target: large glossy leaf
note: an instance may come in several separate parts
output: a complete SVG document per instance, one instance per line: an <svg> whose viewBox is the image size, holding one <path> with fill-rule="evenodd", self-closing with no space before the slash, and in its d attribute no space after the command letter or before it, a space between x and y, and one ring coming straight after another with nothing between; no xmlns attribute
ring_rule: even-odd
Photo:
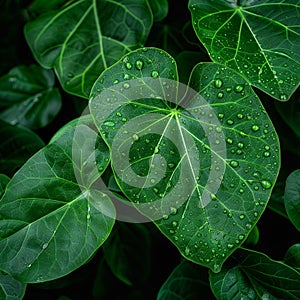
<svg viewBox="0 0 300 300"><path fill-rule="evenodd" d="M118 223L115 227L108 240L104 244L102 248L103 250L105 259L114 275L120 280L126 284L132 286L136 286L144 282L149 274L150 268L151 247L149 233L142 225L138 224ZM136 253L143 253L143 255L136 255Z"/></svg>
<svg viewBox="0 0 300 300"><path fill-rule="evenodd" d="M208 276L208 270L204 268L185 260L176 267L164 283L160 289L156 300L183 300L213 299L213 296L209 287Z"/></svg>
<svg viewBox="0 0 300 300"><path fill-rule="evenodd" d="M0 299L3 300L18 300L22 299L25 293L26 288L26 284L20 282L8 275L3 273L0 270Z"/></svg>
<svg viewBox="0 0 300 300"><path fill-rule="evenodd" d="M54 68L63 87L68 92L83 97L88 98L92 84L103 70L111 65L127 52L144 44L152 24L152 14L147 0L123 0L119 1L101 0L78 0L69 2L69 5L63 6L60 10L52 11L42 15L35 20L28 23L25 28L25 35L28 43L35 57L40 64L47 68Z"/></svg>
<svg viewBox="0 0 300 300"><path fill-rule="evenodd" d="M5 190L6 186L8 183L10 179L9 177L4 174L0 174L0 199Z"/></svg>
<svg viewBox="0 0 300 300"><path fill-rule="evenodd" d="M235 259L238 263L238 265L232 268L227 267L217 274L210 272L210 280L212 289L216 297L221 300L249 299L289 299L294 300L299 299L300 295L300 273L287 265L279 261L274 261L264 254L250 250L244 249L239 249L234 255Z"/></svg>
<svg viewBox="0 0 300 300"><path fill-rule="evenodd" d="M10 176L14 174L15 171L25 163L32 155L43 147L44 143L35 133L28 129L8 124L0 120L0 135L1 139L0 146L0 172Z"/></svg>
<svg viewBox="0 0 300 300"><path fill-rule="evenodd" d="M18 124L29 128L36 129L48 125L58 113L61 107L61 97L58 89L54 87L54 73L50 70L46 70L35 65L31 65L29 66L18 66L9 71L8 74L0 78L0 119L1 119L13 125Z"/></svg>
<svg viewBox="0 0 300 300"><path fill-rule="evenodd" d="M300 170L295 170L295 171L291 173L288 177L286 181L286 184L284 196L284 202L286 211L289 218L296 228L300 231Z"/></svg>
<svg viewBox="0 0 300 300"><path fill-rule="evenodd" d="M0 268L22 282L37 282L46 281L60 277L72 271L85 263L98 248L107 238L115 221L107 216L106 209L112 216L114 209L111 202L105 193L98 189L94 189L92 185L99 177L109 162L109 155L108 150L99 136L90 125L91 121L87 119L75 126L74 122L70 125L49 144L28 160L15 176L11 180L0 202ZM98 164L98 168L94 168L96 162L90 157L94 157Z"/></svg>
<svg viewBox="0 0 300 300"><path fill-rule="evenodd" d="M122 190L138 210L154 221L159 228L178 248L187 259L219 271L222 264L245 239L265 209L279 169L279 144L274 128L258 98L243 78L236 73L217 64L207 63L197 65L191 75L190 85L196 90L185 91L187 87L171 79L177 79L176 63L166 52L153 48L144 48L132 52L103 73L96 82L91 93L90 108L96 124L110 148L112 157L112 165L116 179ZM128 70L128 64L134 66Z"/></svg>
<svg viewBox="0 0 300 300"><path fill-rule="evenodd" d="M299 22L300 16L299 12L300 4L299 0L270 0L262 1L258 0L250 1L246 0L240 1L235 0L231 1L222 0L218 1L208 0L189 0L189 6L193 21L193 26L197 35L208 51L213 61L223 64L241 73L249 83L276 98L282 101L287 101L300 83L300 31Z"/></svg>

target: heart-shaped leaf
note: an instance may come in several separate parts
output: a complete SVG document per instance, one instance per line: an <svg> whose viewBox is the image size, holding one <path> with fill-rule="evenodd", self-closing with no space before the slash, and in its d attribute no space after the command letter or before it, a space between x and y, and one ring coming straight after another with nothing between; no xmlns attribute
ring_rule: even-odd
<svg viewBox="0 0 300 300"><path fill-rule="evenodd" d="M63 87L68 92L82 97L87 98L93 83L102 71L106 68L111 65L127 52L144 44L150 30L152 23L152 14L147 0L129 0L114 1L92 0L78 0L72 1L58 10L49 12L40 16L35 20L29 22L25 28L25 35L28 43L35 57L40 64L47 68L54 68Z"/></svg>
<svg viewBox="0 0 300 300"><path fill-rule="evenodd" d="M58 89L54 87L54 73L50 70L46 70L35 65L31 65L29 66L18 66L9 71L8 74L0 78L0 109L1 107L0 118L1 119L13 125L18 124L33 129L41 128L49 124L59 112L61 107L61 97Z"/></svg>
<svg viewBox="0 0 300 300"><path fill-rule="evenodd" d="M96 124L110 148L112 157L112 166L117 181L125 195L133 202L135 207L153 221L159 228L178 248L183 255L188 259L217 271L221 269L222 264L245 239L265 209L279 169L279 142L271 121L256 95L243 78L233 71L213 63L198 64L192 71L189 87L178 83L176 63L166 52L153 48L143 48L130 53L103 73L96 82L91 93L90 109ZM134 67L127 69L127 63Z"/></svg>
<svg viewBox="0 0 300 300"><path fill-rule="evenodd" d="M93 188L93 184L99 177L108 164L109 160L109 152L102 140L90 125L91 119L85 119L77 124L71 123L49 144L29 159L10 181L0 203L0 268L22 282L38 282L51 280L67 274L84 264L106 239L110 232L115 220L106 215L113 216L114 208L108 196L100 190ZM99 167L95 169L95 159Z"/></svg>
<svg viewBox="0 0 300 300"><path fill-rule="evenodd" d="M235 0L231 1L222 0L218 1L208 0L189 0L189 8L192 15L193 25L195 32L208 51L213 61L220 63L242 74L249 83L276 98L285 102L297 88L300 81L300 45L299 41L300 33L299 21L300 15L300 5L298 0L270 0L262 1L258 0L250 1L246 0L240 1Z"/></svg>
<svg viewBox="0 0 300 300"><path fill-rule="evenodd" d="M225 267L221 272L217 274L210 272L210 280L212 289L217 299L224 300L247 299L251 299L255 300L262 299L286 299L297 300L300 296L300 273L287 265L279 261L274 261L264 254L250 250L244 249L239 249L234 255L236 260L238 261L238 265L232 268Z"/></svg>

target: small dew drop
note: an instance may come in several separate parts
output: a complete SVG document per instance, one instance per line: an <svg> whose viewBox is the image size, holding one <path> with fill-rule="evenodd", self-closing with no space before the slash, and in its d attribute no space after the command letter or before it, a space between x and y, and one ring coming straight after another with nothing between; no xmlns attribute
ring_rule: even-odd
<svg viewBox="0 0 300 300"><path fill-rule="evenodd" d="M133 134L132 138L133 138L134 141L138 141L139 140L139 136L137 134Z"/></svg>
<svg viewBox="0 0 300 300"><path fill-rule="evenodd" d="M227 245L228 249L232 249L234 246L234 244L228 243Z"/></svg>
<svg viewBox="0 0 300 300"><path fill-rule="evenodd" d="M177 209L173 207L171 207L170 210L172 215L176 215L177 213Z"/></svg>
<svg viewBox="0 0 300 300"><path fill-rule="evenodd" d="M240 142L237 144L238 148L243 149L244 148L244 144Z"/></svg>
<svg viewBox="0 0 300 300"><path fill-rule="evenodd" d="M266 189L270 189L272 187L272 183L270 181L266 180L262 180L261 182L261 186Z"/></svg>
<svg viewBox="0 0 300 300"><path fill-rule="evenodd" d="M235 87L235 91L239 93L243 91L244 87L242 85L238 85Z"/></svg>
<svg viewBox="0 0 300 300"><path fill-rule="evenodd" d="M126 89L130 88L130 84L129 83L125 83L124 82L123 87Z"/></svg>
<svg viewBox="0 0 300 300"><path fill-rule="evenodd" d="M246 215L242 214L239 216L240 220L242 220L246 217L244 216Z"/></svg>
<svg viewBox="0 0 300 300"><path fill-rule="evenodd" d="M48 243L44 243L42 246L42 249L46 249L48 247Z"/></svg>
<svg viewBox="0 0 300 300"><path fill-rule="evenodd" d="M223 98L224 94L223 92L219 92L217 95L217 96L219 99Z"/></svg>
<svg viewBox="0 0 300 300"><path fill-rule="evenodd" d="M132 64L128 62L127 63L126 61L125 66L128 70L131 70L132 68Z"/></svg>
<svg viewBox="0 0 300 300"><path fill-rule="evenodd" d="M261 128L257 125L254 125L251 127L252 131L256 132Z"/></svg>
<svg viewBox="0 0 300 300"><path fill-rule="evenodd" d="M287 99L287 95L285 94L281 94L280 97L281 102L282 101L286 101Z"/></svg>
<svg viewBox="0 0 300 300"><path fill-rule="evenodd" d="M215 87L217 88L221 88L223 84L223 81L220 79L216 79L214 83Z"/></svg>
<svg viewBox="0 0 300 300"><path fill-rule="evenodd" d="M151 75L153 78L157 78L159 76L159 72L155 70L151 72Z"/></svg>
<svg viewBox="0 0 300 300"><path fill-rule="evenodd" d="M227 138L226 140L228 144L233 144L233 140L231 138Z"/></svg>
<svg viewBox="0 0 300 300"><path fill-rule="evenodd" d="M233 125L234 123L234 121L230 119L229 120L228 119L226 123L229 125Z"/></svg>
<svg viewBox="0 0 300 300"><path fill-rule="evenodd" d="M137 60L135 63L136 69L141 70L143 68L144 64L145 63L141 60Z"/></svg>
<svg viewBox="0 0 300 300"><path fill-rule="evenodd" d="M230 166L234 168L238 167L239 165L239 163L237 161L233 160L230 162Z"/></svg>
<svg viewBox="0 0 300 300"><path fill-rule="evenodd" d="M185 249L185 254L188 255L190 254L190 250L187 246Z"/></svg>
<svg viewBox="0 0 300 300"><path fill-rule="evenodd" d="M115 123L111 121L106 121L108 122L104 122L103 125L110 127L114 127L115 125Z"/></svg>

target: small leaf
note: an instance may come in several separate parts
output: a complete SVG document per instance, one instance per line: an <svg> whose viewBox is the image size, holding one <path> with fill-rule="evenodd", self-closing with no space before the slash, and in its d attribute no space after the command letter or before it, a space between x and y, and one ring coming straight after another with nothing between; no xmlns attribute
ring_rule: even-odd
<svg viewBox="0 0 300 300"><path fill-rule="evenodd" d="M186 299L190 300L207 299L213 299L212 294L209 287L208 277L208 273L207 269L195 264L185 260L183 260L173 271L164 283L160 289L156 300L172 300L179 299L177 300Z"/></svg>
<svg viewBox="0 0 300 300"><path fill-rule="evenodd" d="M296 228L300 231L300 170L295 170L295 171L291 173L288 177L286 181L286 184L284 196L284 202L286 211L288 216L290 220Z"/></svg>
<svg viewBox="0 0 300 300"><path fill-rule="evenodd" d="M300 50L299 37L300 33L299 20L299 0L279 0L229 1L221 0L217 2L212 0L189 0L189 6L192 16L194 30L201 41L207 49L213 61L220 63L241 73L251 85L259 88L273 97L285 102L297 88L300 81Z"/></svg>
<svg viewBox="0 0 300 300"><path fill-rule="evenodd" d="M16 280L10 276L0 271L0 299L3 300L18 300L22 299L25 293L26 288L26 284L20 282Z"/></svg>
<svg viewBox="0 0 300 300"><path fill-rule="evenodd" d="M86 262L106 239L109 235L114 223L114 208L107 194L99 188L95 189L94 185L108 164L109 160L109 152L103 141L90 125L92 120L86 118L78 120L78 124L66 125L68 130L62 129L63 134L58 134L56 139L29 159L10 181L0 203L0 269L1 269L22 282L39 282L48 281L68 274Z"/></svg>
<svg viewBox="0 0 300 300"><path fill-rule="evenodd" d="M174 59L162 50L154 48L142 48L130 53L100 75L91 92L90 109L96 125L111 150L112 166L116 180L123 192L138 210L157 225L163 234L167 236L187 259L210 268L217 272L221 269L222 264L245 239L264 211L279 170L279 142L273 126L258 98L243 78L236 73L217 64L209 63L198 64L192 71L189 88L177 81L177 67ZM133 67L127 70L128 63Z"/></svg>
<svg viewBox="0 0 300 300"><path fill-rule="evenodd" d="M152 14L147 0L129 0L113 1L91 0L79 0L77 1L72 1L58 10L52 10L40 16L35 20L28 23L25 27L25 35L28 43L37 61L45 68L54 68L62 86L68 92L82 97L87 98L93 83L102 71L122 57L127 52L144 44L152 25Z"/></svg>
<svg viewBox="0 0 300 300"><path fill-rule="evenodd" d="M130 286L136 286L144 282L149 274L151 252L149 234L142 225L138 224L118 223L108 240L103 244L102 248L104 252L104 256L113 274L121 281ZM143 255L136 255L136 253L143 253Z"/></svg>
<svg viewBox="0 0 300 300"><path fill-rule="evenodd" d="M3 194L8 183L10 179L9 177L4 174L0 174L0 199L2 195Z"/></svg>
<svg viewBox="0 0 300 300"><path fill-rule="evenodd" d="M46 70L35 65L31 65L29 66L18 66L9 71L8 74L0 78L0 96L1 104L0 119L13 125L18 124L33 129L37 129L45 126L49 124L59 112L61 107L61 97L58 89L54 87L54 73L50 70Z"/></svg>
<svg viewBox="0 0 300 300"><path fill-rule="evenodd" d="M284 258L284 262L290 266L297 269L300 273L300 244L295 244L291 246L286 253Z"/></svg>
<svg viewBox="0 0 300 300"><path fill-rule="evenodd" d="M0 135L1 139L0 146L0 172L10 176L20 167L36 152L44 146L44 142L33 132L29 129L11 125L4 122L0 120Z"/></svg>
<svg viewBox="0 0 300 300"><path fill-rule="evenodd" d="M153 14L154 22L158 22L163 20L167 15L169 10L168 0L148 0L150 6Z"/></svg>

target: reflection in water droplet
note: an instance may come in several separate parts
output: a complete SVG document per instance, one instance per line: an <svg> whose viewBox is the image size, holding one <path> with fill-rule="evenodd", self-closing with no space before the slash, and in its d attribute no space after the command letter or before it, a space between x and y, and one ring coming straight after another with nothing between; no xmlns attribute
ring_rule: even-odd
<svg viewBox="0 0 300 300"><path fill-rule="evenodd" d="M137 60L135 63L136 68L139 70L141 70L143 68L144 64L145 63L141 60Z"/></svg>
<svg viewBox="0 0 300 300"><path fill-rule="evenodd" d="M261 182L261 186L266 189L270 189L272 187L272 183L270 181L266 180L262 180Z"/></svg>
<svg viewBox="0 0 300 300"><path fill-rule="evenodd" d="M223 84L223 81L220 79L216 79L214 84L216 88L221 88Z"/></svg>

